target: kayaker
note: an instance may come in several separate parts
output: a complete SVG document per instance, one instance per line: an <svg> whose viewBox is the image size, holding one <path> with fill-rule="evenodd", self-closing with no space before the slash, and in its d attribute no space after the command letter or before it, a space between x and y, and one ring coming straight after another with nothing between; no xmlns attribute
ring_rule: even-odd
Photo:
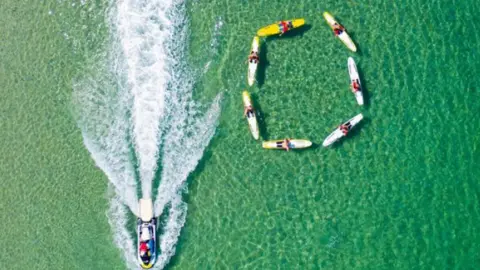
<svg viewBox="0 0 480 270"><path fill-rule="evenodd" d="M284 139L282 143L282 147L287 151L291 150L290 149L290 141L287 137L286 139Z"/></svg>
<svg viewBox="0 0 480 270"><path fill-rule="evenodd" d="M283 34L289 30L289 25L291 25L291 22L281 21L279 24L279 25L281 28L280 27L281 34Z"/></svg>
<svg viewBox="0 0 480 270"><path fill-rule="evenodd" d="M257 52L252 51L248 58L248 61L251 63L258 63L259 61L259 57Z"/></svg>
<svg viewBox="0 0 480 270"><path fill-rule="evenodd" d="M293 25L292 21L287 21L283 28L284 28L284 32L282 32L282 34L292 29L293 29Z"/></svg>
<svg viewBox="0 0 480 270"><path fill-rule="evenodd" d="M277 141L277 143L276 143L278 148L282 148L288 151L289 151L290 148L289 143L290 145L290 140L287 138L282 141Z"/></svg>
<svg viewBox="0 0 480 270"><path fill-rule="evenodd" d="M244 109L244 116L246 116L250 114L253 114L254 112L253 108L250 104L249 106L245 106Z"/></svg>
<svg viewBox="0 0 480 270"><path fill-rule="evenodd" d="M344 27L336 23L333 26L333 30L336 36L340 35L344 30Z"/></svg>
<svg viewBox="0 0 480 270"><path fill-rule="evenodd" d="M347 124L343 124L339 127L341 131L342 131L345 136L347 135L351 127L351 125L349 121Z"/></svg>
<svg viewBox="0 0 480 270"><path fill-rule="evenodd" d="M352 82L352 87L354 91L352 92L356 92L360 90L360 86L357 80L356 80Z"/></svg>

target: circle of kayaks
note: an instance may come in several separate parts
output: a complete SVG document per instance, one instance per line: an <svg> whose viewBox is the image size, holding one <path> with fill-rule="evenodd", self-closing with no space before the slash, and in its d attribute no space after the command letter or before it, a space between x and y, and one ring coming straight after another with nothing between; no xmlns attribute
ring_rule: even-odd
<svg viewBox="0 0 480 270"><path fill-rule="evenodd" d="M305 25L305 19L301 18L284 21L280 21L276 23L260 28L253 39L251 47L248 63L248 67L247 82L250 87L254 85L257 70L259 62L260 45L260 41L259 37L267 37L277 35L281 35L287 32ZM363 118L363 114L359 113L339 126L330 134L326 138L321 146L328 147L347 135L349 131L355 127ZM363 90L356 64L353 58L349 57L347 63L349 78L350 88L359 106L364 104ZM249 93L246 89L242 94L243 103L250 132L255 140L259 140L260 132L255 109ZM327 23L335 34L347 48L354 52L358 50L355 44L344 27L328 12L324 12L323 16ZM286 149L285 145L288 141L288 149L303 149L312 146L312 142L306 139L284 139L280 140L270 140L261 142L264 149ZM250 57L256 54L256 59Z"/></svg>

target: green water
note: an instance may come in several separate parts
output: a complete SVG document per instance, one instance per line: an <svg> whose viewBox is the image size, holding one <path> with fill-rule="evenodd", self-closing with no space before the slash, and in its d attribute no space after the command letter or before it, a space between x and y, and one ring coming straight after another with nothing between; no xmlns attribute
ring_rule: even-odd
<svg viewBox="0 0 480 270"><path fill-rule="evenodd" d="M287 7L280 1L218 1L214 2L203 1L191 5L193 35L191 41L193 61L201 62L203 48L210 38L211 26L219 15L225 22L219 56L214 70L210 71L204 83L206 90L228 89L218 132L190 186L189 212L174 265L180 269L192 269L200 265L216 268L269 269L427 269L466 269L480 267L479 247L480 235L476 230L479 220L479 122L475 115L480 111L478 80L475 75L479 70L478 16L479 1L463 1L456 5L427 1L410 1L399 3L349 1L341 4L334 1L300 1ZM295 152L266 151L251 138L242 115L241 91L246 88L246 68L244 64L255 29L279 20L303 17L312 27L291 37L266 40L263 49L264 83L249 89L261 108L265 139L307 138L318 144L340 123L361 112L367 119L352 135L332 149L317 148ZM346 26L359 48L359 53L351 53L332 34L321 15L324 10L330 11ZM367 107L359 107L348 87L347 56L355 57L367 94Z"/></svg>
<svg viewBox="0 0 480 270"><path fill-rule="evenodd" d="M478 269L480 265L479 201L480 143L478 114L480 110L479 63L479 2L471 0L454 3L421 0L393 3L349 1L299 1L286 7L284 1L189 1L188 7L190 22L190 62L199 70L211 59L210 68L198 85L196 97L210 101L219 91L225 91L219 127L200 164L189 180L187 221L170 269ZM106 3L99 1L71 7L72 1L41 1L33 3L5 0L0 5L0 67L1 115L0 210L2 214L0 240L0 269L125 269L121 254L115 247L105 213L107 209L107 178L94 166L71 113L72 82L81 75L101 48L108 31L104 22ZM303 151L267 151L252 139L242 115L241 91L246 89L246 59L254 33L258 28L279 20L303 16L310 26L289 36L269 39L264 43L258 84L249 89L260 111L263 139L306 138L318 144L340 123L361 112L366 120L342 142L329 150L319 146ZM352 54L331 32L320 14L329 10L346 27L360 51ZM366 93L366 107L358 107L348 85L347 59L351 55L356 61ZM216 19L224 21L218 37L219 47L213 59L208 53Z"/></svg>
<svg viewBox="0 0 480 270"><path fill-rule="evenodd" d="M71 1L26 1L2 0L0 7L0 109L1 137L0 174L0 210L1 214L0 225L0 269L125 269L120 254L114 247L112 235L105 214L108 204L106 195L107 179L101 171L95 168L94 164L83 144L81 135L73 118L71 106L72 85L75 78L81 75L88 58L94 54L106 33L103 14L106 5L91 3L81 8L79 1L74 8Z"/></svg>

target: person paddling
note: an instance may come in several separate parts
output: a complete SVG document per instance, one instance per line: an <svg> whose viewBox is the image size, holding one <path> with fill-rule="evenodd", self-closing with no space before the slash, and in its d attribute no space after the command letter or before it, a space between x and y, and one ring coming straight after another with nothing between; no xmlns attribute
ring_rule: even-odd
<svg viewBox="0 0 480 270"><path fill-rule="evenodd" d="M338 35L342 34L345 29L345 28L337 23L336 22L333 26L333 30L335 35L338 36Z"/></svg>
<svg viewBox="0 0 480 270"><path fill-rule="evenodd" d="M254 114L254 110L252 106L250 104L249 106L245 106L244 109L244 116L250 116L250 114Z"/></svg>
<svg viewBox="0 0 480 270"><path fill-rule="evenodd" d="M290 146L290 139L287 138L282 141L278 141L277 143L277 147L285 149L287 151L289 151L291 149Z"/></svg>
<svg viewBox="0 0 480 270"><path fill-rule="evenodd" d="M289 139L285 139L283 142L283 145L286 151L289 151L290 149L290 141Z"/></svg>
<svg viewBox="0 0 480 270"><path fill-rule="evenodd" d="M356 80L352 82L352 86L353 92L361 91L360 90L360 86L358 82L358 80Z"/></svg>
<svg viewBox="0 0 480 270"><path fill-rule="evenodd" d="M280 21L279 23L280 31L280 33L281 31L280 36L282 35L291 29L293 29L293 22L291 21Z"/></svg>
<svg viewBox="0 0 480 270"><path fill-rule="evenodd" d="M289 30L288 23L285 21L280 21L279 25L280 27L281 35L288 31Z"/></svg>
<svg viewBox="0 0 480 270"><path fill-rule="evenodd" d="M351 125L349 121L347 124L343 124L338 128L342 131L345 137L347 135L351 127Z"/></svg>
<svg viewBox="0 0 480 270"><path fill-rule="evenodd" d="M248 58L248 62L253 63L258 63L259 61L259 57L257 52L252 51Z"/></svg>

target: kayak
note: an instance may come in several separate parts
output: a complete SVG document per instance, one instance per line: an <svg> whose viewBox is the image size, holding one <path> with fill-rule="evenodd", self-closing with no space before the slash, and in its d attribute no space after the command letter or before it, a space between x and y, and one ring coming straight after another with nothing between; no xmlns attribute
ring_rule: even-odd
<svg viewBox="0 0 480 270"><path fill-rule="evenodd" d="M259 140L259 130L258 123L256 117L255 112L251 113L250 111L246 116L249 127L250 130L255 140ZM249 93L247 91L243 91L242 95L244 107L251 106L253 107Z"/></svg>
<svg viewBox="0 0 480 270"><path fill-rule="evenodd" d="M248 61L248 85L252 87L255 81L255 76L258 64L258 60ZM259 54L259 37L257 36L255 36L253 40L251 49L250 53L251 53L255 52L258 56Z"/></svg>
<svg viewBox="0 0 480 270"><path fill-rule="evenodd" d="M291 149L296 149L307 148L311 146L312 142L308 140L298 139L291 139L289 145ZM284 140L274 140L270 141L265 141L262 143L262 147L266 149L284 149L282 145Z"/></svg>
<svg viewBox="0 0 480 270"><path fill-rule="evenodd" d="M261 28L257 31L257 35L261 37L270 36L280 34L282 33L283 25L279 22L276 23L262 28ZM303 26L305 23L305 21L302 17L301 19L296 19L285 21L288 23L292 22L291 23L291 27L287 31Z"/></svg>
<svg viewBox="0 0 480 270"><path fill-rule="evenodd" d="M140 216L137 220L137 258L141 267L144 269L148 269L152 268L156 261L157 257L157 253L156 249L157 245L156 240L156 232L157 220L153 216L153 204L151 198L141 199L140 200L139 204L140 208Z"/></svg>
<svg viewBox="0 0 480 270"><path fill-rule="evenodd" d="M362 90L361 84L359 76L355 62L353 58L349 56L348 61L348 68L350 79L350 85L352 90L359 105L363 105L364 103L363 95ZM359 86L359 90L355 91L355 90L352 85L353 82L357 82Z"/></svg>
<svg viewBox="0 0 480 270"><path fill-rule="evenodd" d="M345 136L339 126L335 131L334 131L324 140L323 144L324 148L332 144L341 138ZM343 124L349 126L349 131L363 119L363 115L359 114L354 117Z"/></svg>
<svg viewBox="0 0 480 270"><path fill-rule="evenodd" d="M356 52L357 49L354 43L348 34L346 30L343 30L341 34L337 36L348 48L354 52ZM323 15L325 19L331 28L334 29L334 25L336 24L341 26L334 18L330 13L326 12L324 12Z"/></svg>

